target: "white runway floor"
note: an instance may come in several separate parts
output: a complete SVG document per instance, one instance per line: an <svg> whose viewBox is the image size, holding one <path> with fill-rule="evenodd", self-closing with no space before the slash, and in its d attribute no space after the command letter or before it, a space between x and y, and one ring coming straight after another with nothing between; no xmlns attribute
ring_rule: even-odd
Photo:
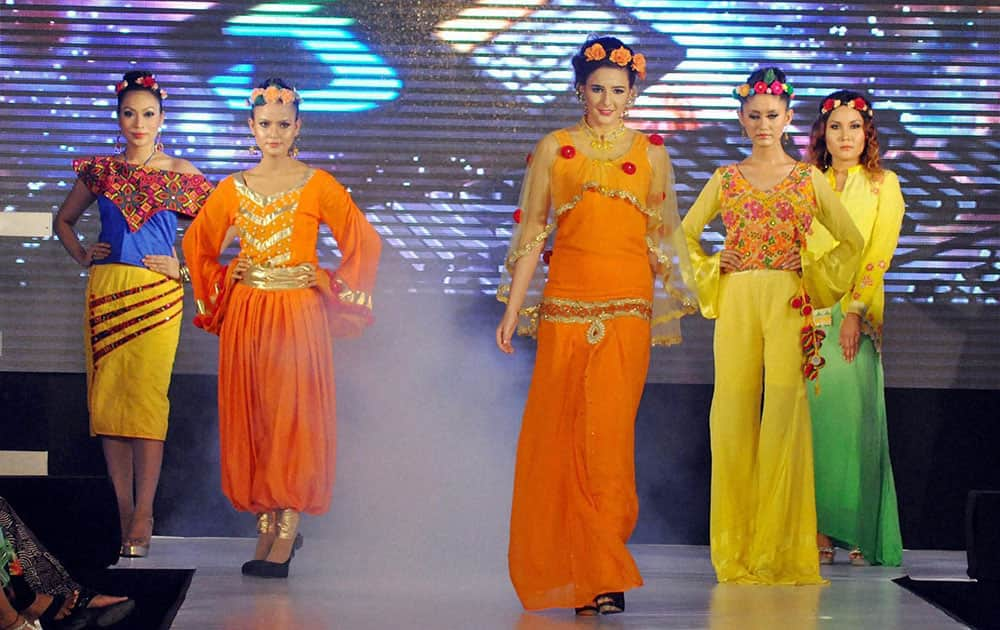
<svg viewBox="0 0 1000 630"><path fill-rule="evenodd" d="M363 571L355 561L340 565L321 540L310 540L294 559L289 580L264 580L240 576L239 566L253 553L252 539L155 537L149 558L119 561L119 567L156 568L196 568L193 581L172 628L179 630L417 629L540 630L567 628L692 629L700 628L754 630L814 629L936 629L965 627L890 580L906 573L917 579L964 579L965 553L952 551L907 551L904 568L854 567L841 563L823 569L831 585L820 587L717 586L705 546L639 545L631 547L647 585L627 594L626 614L593 618L576 618L571 611L550 611L540 614L523 613L503 571L484 571L471 567L464 578L460 566L423 576L419 571Z"/></svg>

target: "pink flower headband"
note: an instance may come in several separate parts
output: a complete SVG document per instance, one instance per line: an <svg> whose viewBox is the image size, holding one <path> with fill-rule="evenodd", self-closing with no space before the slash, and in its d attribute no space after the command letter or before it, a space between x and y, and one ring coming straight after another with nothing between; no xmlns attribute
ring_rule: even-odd
<svg viewBox="0 0 1000 630"><path fill-rule="evenodd" d="M167 98L167 92L159 87L157 81L153 75L148 75L135 78L130 84L156 91L162 100ZM120 93L129 86L129 81L123 80L116 84L115 89L116 95Z"/></svg>
<svg viewBox="0 0 1000 630"><path fill-rule="evenodd" d="M275 85L270 85L265 88L254 88L247 100L251 106L256 106L274 103L288 104L300 102L301 98L294 89L285 88L281 88Z"/></svg>
<svg viewBox="0 0 1000 630"><path fill-rule="evenodd" d="M743 100L754 94L768 94L777 95L788 94L789 98L794 98L794 90L791 85L777 80L774 70L768 69L762 80L756 82L752 85L745 83L734 88L733 93L733 97Z"/></svg>
<svg viewBox="0 0 1000 630"><path fill-rule="evenodd" d="M821 113L824 115L828 114L838 107L843 106L849 107L866 115L870 118L875 114L863 98L858 97L851 100L842 101L839 99L826 98L821 105Z"/></svg>
<svg viewBox="0 0 1000 630"><path fill-rule="evenodd" d="M643 54L639 53L633 55L626 47L620 47L611 52L609 55L600 43L595 43L583 51L587 61L601 61L607 57L610 61L624 68L631 63L631 69L635 71L640 79L645 80L646 74L646 60Z"/></svg>

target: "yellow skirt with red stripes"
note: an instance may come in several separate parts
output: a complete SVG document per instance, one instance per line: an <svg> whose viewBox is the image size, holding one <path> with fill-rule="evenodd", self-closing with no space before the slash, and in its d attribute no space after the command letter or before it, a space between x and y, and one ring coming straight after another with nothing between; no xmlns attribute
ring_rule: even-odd
<svg viewBox="0 0 1000 630"><path fill-rule="evenodd" d="M98 435L165 440L169 411L168 390L180 332L184 290L179 282L144 268L120 264L92 266L87 289L87 305L84 325L91 435Z"/></svg>

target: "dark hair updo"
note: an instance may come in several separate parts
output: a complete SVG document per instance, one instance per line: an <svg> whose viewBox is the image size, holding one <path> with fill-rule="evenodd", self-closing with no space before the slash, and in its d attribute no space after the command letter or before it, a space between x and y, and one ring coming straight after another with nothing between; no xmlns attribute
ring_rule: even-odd
<svg viewBox="0 0 1000 630"><path fill-rule="evenodd" d="M733 94L740 102L741 109L751 97L760 94L772 94L778 96L786 107L790 107L793 90L787 82L787 78L784 72L778 67L771 66L759 68L749 75L745 84L737 87ZM780 84L781 88L776 91L771 88L776 84Z"/></svg>
<svg viewBox="0 0 1000 630"><path fill-rule="evenodd" d="M617 38L606 36L587 40L572 59L572 64L575 75L575 86L583 86L591 74L599 68L608 67L625 70L628 74L629 88L634 87L637 77L640 73L634 62L619 63L613 60L614 52L621 48L629 52L629 58L635 58L635 51ZM599 59L589 59L586 51L596 45L600 45L605 54ZM641 74L645 74L644 65Z"/></svg>
<svg viewBox="0 0 1000 630"><path fill-rule="evenodd" d="M826 143L826 130L828 121L832 112L843 105L859 112L862 120L865 139L865 145L858 161L870 175L878 175L883 171L880 160L880 147L878 133L874 123L874 111L870 99L858 92L850 90L838 90L828 95L821 101L817 117L812 125L807 153L807 160L822 170L829 168L833 162Z"/></svg>
<svg viewBox="0 0 1000 630"><path fill-rule="evenodd" d="M139 91L145 91L153 94L156 98L161 111L163 111L163 101L166 97L166 93L160 86L156 78L151 72L143 70L135 70L124 73L121 81L116 85L117 99L117 108L120 113L125 96L130 92Z"/></svg>
<svg viewBox="0 0 1000 630"><path fill-rule="evenodd" d="M279 102L286 104L290 103L293 104L295 112L295 118L299 119L299 105L300 97L292 86L283 79L279 77L269 77L261 81L253 91L249 99L251 107L251 116L253 119L255 108L274 101L264 97L259 91L272 89L277 92L285 91L290 92L293 96L289 101L284 98Z"/></svg>

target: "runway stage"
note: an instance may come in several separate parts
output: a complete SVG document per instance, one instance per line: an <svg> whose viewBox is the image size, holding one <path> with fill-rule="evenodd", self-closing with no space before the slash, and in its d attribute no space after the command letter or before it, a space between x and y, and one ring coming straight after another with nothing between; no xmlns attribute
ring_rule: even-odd
<svg viewBox="0 0 1000 630"><path fill-rule="evenodd" d="M288 581L241 577L238 567L253 553L253 540L241 538L185 538L155 537L149 558L119 561L119 567L197 569L186 598L172 627L178 630L368 630L399 629L550 630L573 626L640 629L843 629L916 630L966 627L890 581L906 573L917 579L964 579L965 553L953 551L908 551L902 568L852 567L843 562L823 569L831 585L823 587L780 587L720 586L715 583L706 546L636 545L632 548L647 585L627 595L627 614L597 618L575 618L570 611L523 613L503 571L485 570L480 566L442 566L423 572L418 570L386 571L358 556L338 560L334 544L311 538L294 560Z"/></svg>

